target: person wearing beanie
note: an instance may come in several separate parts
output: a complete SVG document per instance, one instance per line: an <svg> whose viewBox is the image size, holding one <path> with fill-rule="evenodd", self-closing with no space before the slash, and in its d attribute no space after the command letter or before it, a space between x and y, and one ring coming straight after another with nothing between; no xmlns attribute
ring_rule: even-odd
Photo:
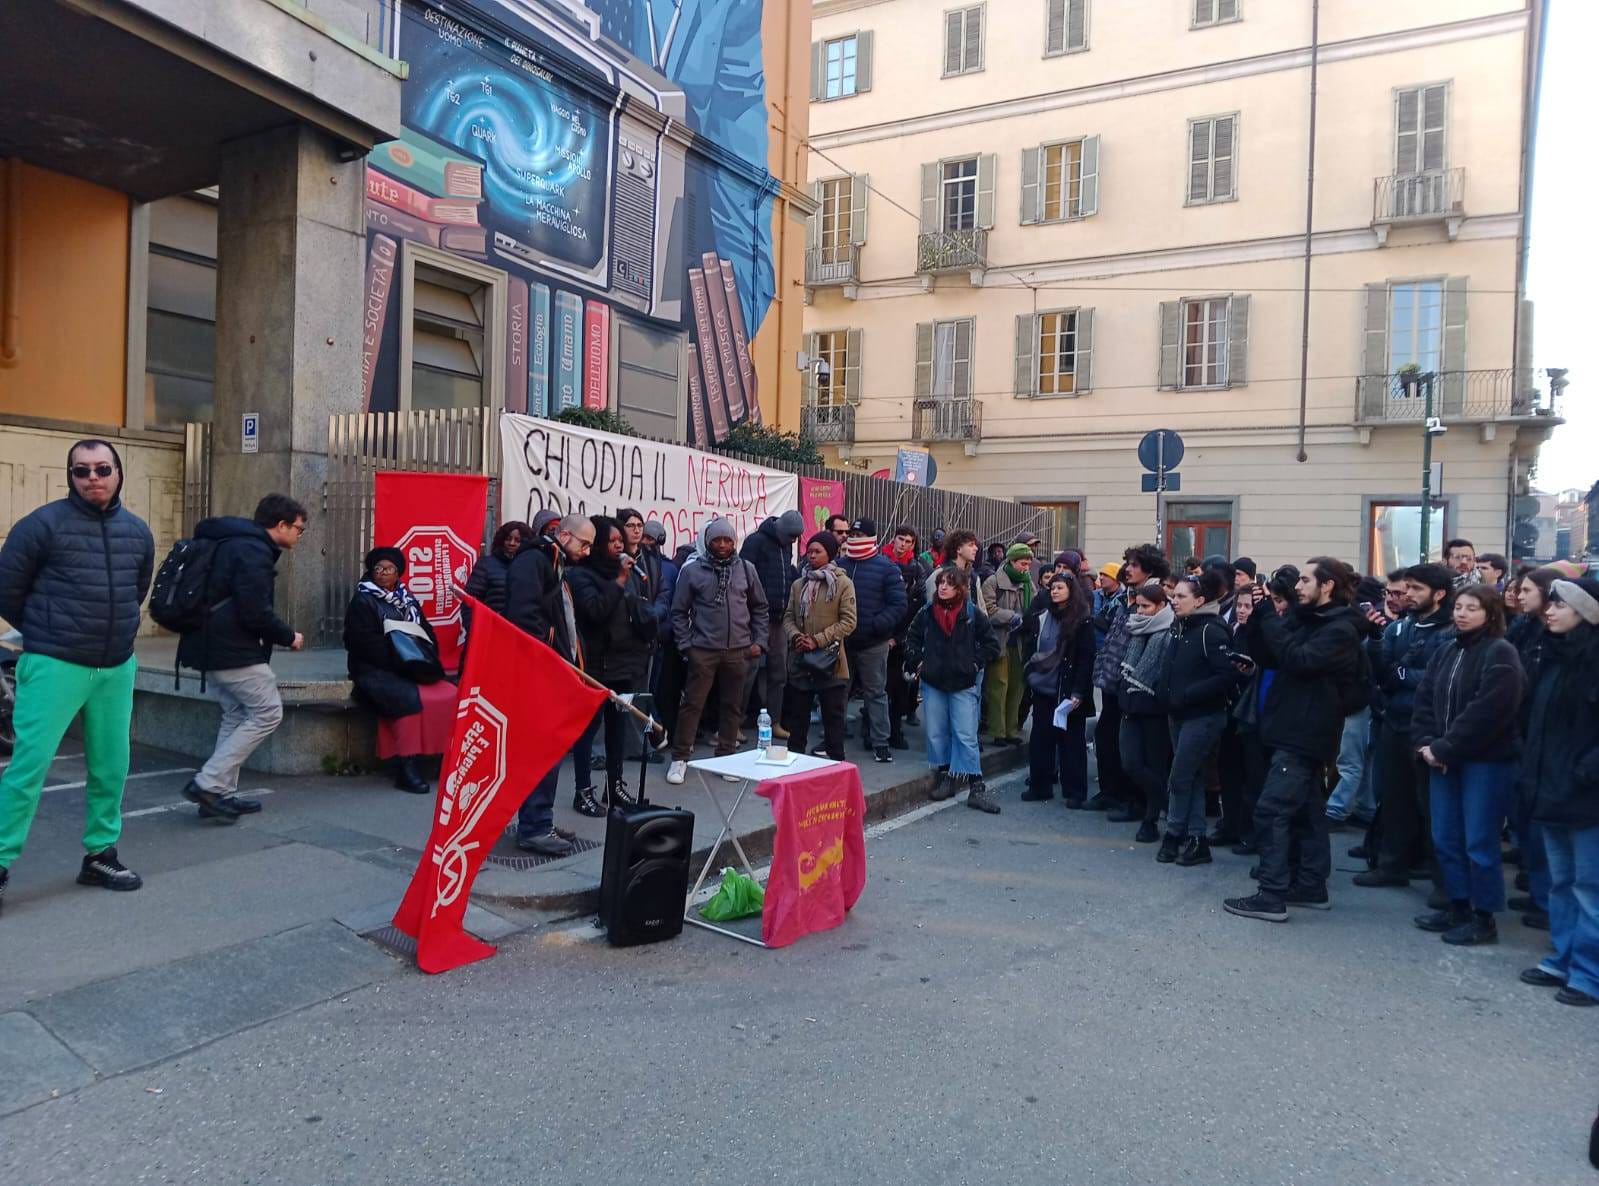
<svg viewBox="0 0 1599 1186"><path fill-rule="evenodd" d="M1599 664L1599 581L1586 578L1553 580L1544 613L1547 635L1531 699L1517 786L1527 814L1541 829L1550 874L1549 907L1551 952L1536 967L1525 970L1520 978L1530 985L1560 988L1556 1000L1571 1006L1599 1006L1599 687L1593 675Z"/></svg>
<svg viewBox="0 0 1599 1186"><path fill-rule="evenodd" d="M805 523L799 511L791 509L778 516L766 518L745 540L739 554L755 568L767 599L769 620L765 623L765 649L760 659L749 666L743 704L749 706L752 692L758 694L758 704L767 709L773 722L774 737L787 741L783 700L788 680L787 665L788 649L784 635L784 613L789 589L796 575L794 560L795 545L804 533Z"/></svg>
<svg viewBox="0 0 1599 1186"><path fill-rule="evenodd" d="M769 638L770 612L767 596L755 566L736 553L736 530L730 520L720 516L705 526L703 555L681 568L672 602L672 635L687 661L687 672L667 776L668 784L682 785L702 715L713 684L719 686L717 757L735 753L743 717L743 698L749 664L763 654Z"/></svg>
<svg viewBox="0 0 1599 1186"><path fill-rule="evenodd" d="M890 652L907 606L907 595L900 569L880 551L877 525L871 518L858 518L850 524L849 533L841 549L839 567L853 582L859 622L847 643L851 667L859 680L862 694L864 725L861 736L878 763L892 762L888 683Z"/></svg>
<svg viewBox="0 0 1599 1186"><path fill-rule="evenodd" d="M1031 607L1034 589L1030 574L1035 558L1029 543L1019 540L1009 546L997 571L982 583L983 598L1002 653L989 666L983 683L988 728L997 745L1020 745L1020 709L1025 688L1024 667L1032 649L1019 628Z"/></svg>
<svg viewBox="0 0 1599 1186"><path fill-rule="evenodd" d="M931 570L918 555L919 537L910 525L901 525L883 551L898 570L905 588L906 606L895 632L888 663L889 745L891 750L908 750L909 746L903 731L905 724L915 723L918 689L914 676L907 673L903 661L905 639L911 622L926 601L925 585Z"/></svg>
<svg viewBox="0 0 1599 1186"><path fill-rule="evenodd" d="M822 751L835 761L845 761L843 737L850 678L850 658L843 646L857 626L857 594L853 583L836 562L841 547L833 533L819 530L807 542L802 571L785 600L784 647L792 652L788 666L789 682L785 703L787 732L798 752L806 752L813 703L819 705L824 737ZM823 656L815 661L804 657L820 652Z"/></svg>
<svg viewBox="0 0 1599 1186"><path fill-rule="evenodd" d="M1406 613L1386 627L1370 651L1373 676L1382 698L1382 711L1371 749L1378 808L1365 849L1376 856L1373 868L1355 875L1354 885L1371 888L1408 886L1410 868L1432 864L1431 828L1428 801L1429 781L1411 738L1412 715L1417 691L1430 661L1450 642L1450 599L1456 574L1441 564L1429 563L1405 569ZM1448 904L1440 892L1428 902L1436 910Z"/></svg>

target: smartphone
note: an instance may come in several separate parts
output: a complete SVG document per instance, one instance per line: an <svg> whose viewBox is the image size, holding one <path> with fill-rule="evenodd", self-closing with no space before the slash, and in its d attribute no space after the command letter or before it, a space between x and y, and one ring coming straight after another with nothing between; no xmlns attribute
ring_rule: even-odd
<svg viewBox="0 0 1599 1186"><path fill-rule="evenodd" d="M1357 607L1364 613L1369 614L1378 608L1372 601L1363 601L1358 603Z"/></svg>

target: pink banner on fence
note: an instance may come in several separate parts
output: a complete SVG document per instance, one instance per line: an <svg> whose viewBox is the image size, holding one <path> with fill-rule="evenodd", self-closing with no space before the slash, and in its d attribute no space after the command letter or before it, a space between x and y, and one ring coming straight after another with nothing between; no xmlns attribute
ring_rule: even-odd
<svg viewBox="0 0 1599 1186"><path fill-rule="evenodd" d="M845 484L842 480L820 479L801 477L799 481L800 487L800 511L806 525L806 536L802 538L802 543L813 533L824 529L828 518L836 514L843 514L845 503Z"/></svg>

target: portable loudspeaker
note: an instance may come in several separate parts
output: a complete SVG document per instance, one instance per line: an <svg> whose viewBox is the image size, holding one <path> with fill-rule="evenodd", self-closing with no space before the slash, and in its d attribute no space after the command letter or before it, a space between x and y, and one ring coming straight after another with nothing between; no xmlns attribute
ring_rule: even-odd
<svg viewBox="0 0 1599 1186"><path fill-rule="evenodd" d="M617 806L608 813L600 898L600 920L612 945L634 945L674 938L682 931L695 817L691 811L643 805L629 807Z"/></svg>

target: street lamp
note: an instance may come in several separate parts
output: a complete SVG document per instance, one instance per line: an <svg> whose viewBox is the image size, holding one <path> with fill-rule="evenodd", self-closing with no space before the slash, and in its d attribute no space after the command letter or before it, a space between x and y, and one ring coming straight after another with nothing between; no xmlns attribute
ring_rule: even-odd
<svg viewBox="0 0 1599 1186"><path fill-rule="evenodd" d="M1432 502L1432 464L1431 459L1433 437L1441 435L1447 431L1440 417L1434 416L1434 397L1437 372L1427 372L1414 377L1417 385L1421 387L1424 394L1424 423L1422 469L1422 498L1420 532L1420 552L1419 563L1427 563L1430 558L1430 533Z"/></svg>

